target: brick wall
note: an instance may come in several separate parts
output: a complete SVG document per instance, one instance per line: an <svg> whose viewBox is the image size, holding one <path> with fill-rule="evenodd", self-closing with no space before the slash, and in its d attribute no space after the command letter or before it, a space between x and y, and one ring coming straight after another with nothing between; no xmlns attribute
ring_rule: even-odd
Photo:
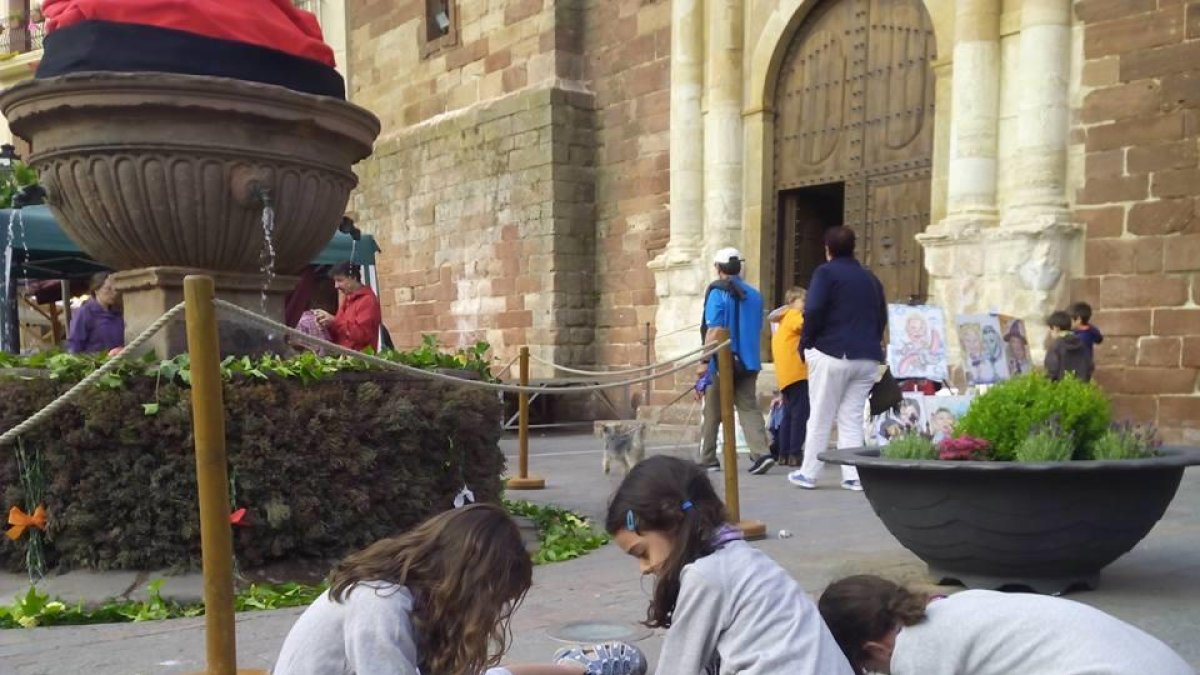
<svg viewBox="0 0 1200 675"><path fill-rule="evenodd" d="M646 324L650 322L652 342L656 307L653 276L646 264L665 247L669 234L669 112L670 0L587 0L584 27L585 76L596 95L597 166L596 261L597 320L596 329L598 362L608 364L642 364L645 359Z"/></svg>
<svg viewBox="0 0 1200 675"><path fill-rule="evenodd" d="M572 77L572 70L578 71L578 57L567 59L556 47L556 13L553 0L510 0L503 2L456 0L456 44L429 55L422 54L425 0L346 0L351 100L375 112L382 120L384 137L439 114L463 108L532 86L544 85L559 77Z"/></svg>
<svg viewBox="0 0 1200 675"><path fill-rule="evenodd" d="M486 338L505 360L522 344L548 345L557 351L536 353L569 364L639 365L645 358L645 325L655 321L654 277L645 265L667 244L670 0L499 0L458 3L458 44L426 57L421 54L422 3L348 0L352 100L380 114L385 128L374 157L358 167L362 183L351 205L359 225L380 239L384 316L398 345L411 345L428 331L453 344Z"/></svg>
<svg viewBox="0 0 1200 675"><path fill-rule="evenodd" d="M549 87L522 91L409 129L378 145L374 159L359 169L363 180L352 204L361 222L370 223L385 250L379 261L383 318L398 346L418 345L422 334L436 334L445 345L465 345L487 339L505 359L525 344L543 347L537 355L566 363L587 362L591 357L593 311L592 264L594 221L592 95Z"/></svg>
<svg viewBox="0 0 1200 675"><path fill-rule="evenodd" d="M1075 4L1076 17L1084 26L1083 86L1087 89L1077 121L1086 149L1084 184L1077 194L1077 216L1087 227L1084 276L1074 282L1073 297L1090 303L1097 310L1093 321L1108 337L1096 350L1097 379L1113 396L1118 416L1159 424L1167 442L1200 442L1200 396L1196 387L1200 360L1200 188L1200 2L1173 0L1082 0Z"/></svg>

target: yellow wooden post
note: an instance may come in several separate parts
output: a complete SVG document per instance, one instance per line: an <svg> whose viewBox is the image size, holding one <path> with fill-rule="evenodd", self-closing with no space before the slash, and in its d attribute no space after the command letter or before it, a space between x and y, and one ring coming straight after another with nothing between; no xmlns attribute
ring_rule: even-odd
<svg viewBox="0 0 1200 675"><path fill-rule="evenodd" d="M518 476L509 478L506 484L509 489L520 490L536 490L545 488L545 482L543 478L529 474L528 465L529 419L529 395L523 391L518 394L519 417L518 441L519 445L518 464ZM525 388L529 383L529 350L527 346L523 346L520 350L519 363L520 385Z"/></svg>
<svg viewBox="0 0 1200 675"><path fill-rule="evenodd" d="M185 316L192 377L192 403L200 516L205 608L207 673L211 675L236 675L236 643L234 617L231 527L229 521L228 487L223 402L217 323L214 303L214 283L211 277L190 275L184 281Z"/></svg>
<svg viewBox="0 0 1200 675"><path fill-rule="evenodd" d="M736 449L735 410L735 389L732 347L726 345L718 351L718 385L721 404L721 421L723 432L723 457L726 507L730 518L743 532L747 540L765 539L767 529L763 522L755 520L745 520L741 518L737 455ZM728 330L721 328L711 329L714 338L719 342L730 339ZM756 409L752 414L762 414Z"/></svg>

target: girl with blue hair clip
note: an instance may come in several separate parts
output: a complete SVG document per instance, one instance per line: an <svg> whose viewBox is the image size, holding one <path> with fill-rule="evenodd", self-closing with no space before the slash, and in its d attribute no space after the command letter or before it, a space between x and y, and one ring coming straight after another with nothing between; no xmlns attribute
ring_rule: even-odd
<svg viewBox="0 0 1200 675"><path fill-rule="evenodd" d="M645 625L667 630L655 675L853 675L853 671L810 598L782 566L744 541L741 532L728 522L725 507L714 491L706 470L693 462L662 455L646 459L630 470L610 502L605 527L623 551L638 560L642 573L655 576L656 581Z"/></svg>

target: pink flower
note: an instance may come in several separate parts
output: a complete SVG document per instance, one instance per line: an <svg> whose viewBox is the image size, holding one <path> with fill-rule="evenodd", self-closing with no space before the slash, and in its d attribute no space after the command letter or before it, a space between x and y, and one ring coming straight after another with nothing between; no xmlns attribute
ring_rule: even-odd
<svg viewBox="0 0 1200 675"><path fill-rule="evenodd" d="M938 458L942 460L955 460L959 461L980 460L989 460L990 443L986 440L965 435L943 439L938 445Z"/></svg>

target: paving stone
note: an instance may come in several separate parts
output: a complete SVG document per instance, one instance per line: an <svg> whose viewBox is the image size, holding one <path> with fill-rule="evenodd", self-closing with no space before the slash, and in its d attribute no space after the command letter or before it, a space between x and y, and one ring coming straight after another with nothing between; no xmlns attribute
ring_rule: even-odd
<svg viewBox="0 0 1200 675"><path fill-rule="evenodd" d="M894 540L878 520L862 494L836 489L837 473L830 468L817 491L800 491L787 484L780 468L764 476L740 475L743 516L764 520L772 537L756 544L784 566L813 595L842 575L868 572L884 574L909 583L929 584L923 564ZM1142 543L1104 572L1099 590L1071 595L1071 599L1098 607L1150 632L1180 652L1194 667L1200 667L1200 646L1193 637L1200 633L1200 470L1194 468L1186 474L1175 500L1160 523ZM5 675L37 675L68 672L92 675L132 675L193 672L203 667L204 637L202 619L185 619L162 622L0 631L0 658ZM544 661L560 645L546 633L571 622L591 620L633 624L644 618L651 583L640 578L635 562L610 545L581 559L535 568L534 587L512 621L515 636L509 663ZM511 497L561 505L598 519L621 474L604 475L600 470L601 441L589 435L535 435L531 440L530 470L546 478L546 490L515 493ZM238 615L239 667L268 668L301 608ZM66 576L76 588L99 588L131 583L130 575L71 575ZM654 663L661 645L660 631L639 642ZM664 452L684 456L688 450L651 446L648 455ZM515 451L515 441L505 440L502 447L511 458ZM723 474L711 476L720 494L723 490ZM782 540L774 535L784 528L794 535ZM8 580L0 576L0 591Z"/></svg>

